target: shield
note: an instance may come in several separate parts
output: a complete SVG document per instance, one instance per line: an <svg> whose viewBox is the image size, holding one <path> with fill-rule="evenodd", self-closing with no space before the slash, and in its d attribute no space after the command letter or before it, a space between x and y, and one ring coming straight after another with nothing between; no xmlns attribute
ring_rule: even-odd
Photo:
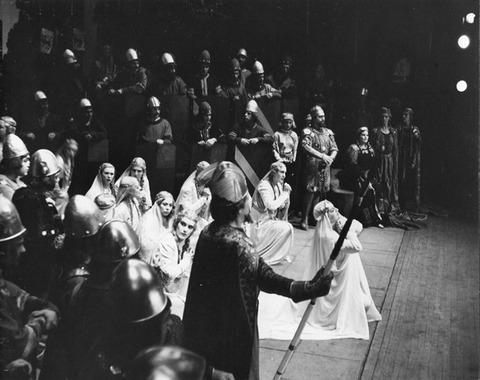
<svg viewBox="0 0 480 380"><path fill-rule="evenodd" d="M195 144L192 148L191 157L190 167L190 171L194 171L198 163L202 161L206 161L211 164L216 162L225 161L227 154L227 145L223 143L215 143L212 147L208 149L201 146Z"/></svg>

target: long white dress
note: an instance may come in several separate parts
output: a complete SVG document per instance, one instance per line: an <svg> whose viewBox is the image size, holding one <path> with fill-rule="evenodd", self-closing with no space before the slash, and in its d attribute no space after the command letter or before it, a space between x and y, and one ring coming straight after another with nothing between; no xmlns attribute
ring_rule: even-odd
<svg viewBox="0 0 480 380"><path fill-rule="evenodd" d="M258 185L252 198L252 208L251 215L254 222L251 226L250 237L256 246L257 252L267 264L272 265L278 264L284 260L290 260L289 253L293 244L293 238L294 234L293 227L288 221L289 193L282 190L280 185L274 187L268 179L264 179Z"/></svg>
<svg viewBox="0 0 480 380"><path fill-rule="evenodd" d="M356 234L350 230L343 244L339 255L332 269L334 276L329 294L324 297L318 298L301 336L305 340L324 340L348 338L369 340L368 322L381 321L381 316L374 304L359 253L362 248ZM289 300L267 294L262 292L260 296L259 319L259 334L261 339L269 339L291 340L308 305L309 301L296 304ZM310 253L304 273L303 279L308 280L312 279L319 268L327 263L339 235L333 230L328 216L322 215L318 220Z"/></svg>

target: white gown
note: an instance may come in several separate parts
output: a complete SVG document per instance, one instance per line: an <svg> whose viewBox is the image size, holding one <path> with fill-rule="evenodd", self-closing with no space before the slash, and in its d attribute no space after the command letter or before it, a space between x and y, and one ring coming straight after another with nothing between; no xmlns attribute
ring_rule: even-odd
<svg viewBox="0 0 480 380"><path fill-rule="evenodd" d="M334 276L329 294L324 297L318 298L301 336L305 340L324 340L348 338L369 340L368 322L381 320L381 316L374 304L359 253L362 248L357 236L354 232L349 232L335 263L332 269ZM259 299L259 333L260 339L268 339L291 340L310 301L305 301L295 305L291 300L270 294L261 293ZM310 253L304 273L303 280L311 280L319 268L326 264L339 235L333 230L328 217L324 215L318 220Z"/></svg>

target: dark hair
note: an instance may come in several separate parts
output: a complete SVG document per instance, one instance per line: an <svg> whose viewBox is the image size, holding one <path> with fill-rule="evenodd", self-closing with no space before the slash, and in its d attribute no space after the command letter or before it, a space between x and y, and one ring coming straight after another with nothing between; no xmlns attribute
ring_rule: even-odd
<svg viewBox="0 0 480 380"><path fill-rule="evenodd" d="M221 224L225 224L229 223L233 221L237 218L238 212L244 207L247 197L246 195L242 200L235 203L229 201L214 194L213 193L212 198L210 205L210 211L213 218L216 222Z"/></svg>
<svg viewBox="0 0 480 380"><path fill-rule="evenodd" d="M18 169L22 166L22 162L25 157L29 156L29 154L26 154L19 157L8 158L4 158L1 162L1 167L6 170L11 170Z"/></svg>

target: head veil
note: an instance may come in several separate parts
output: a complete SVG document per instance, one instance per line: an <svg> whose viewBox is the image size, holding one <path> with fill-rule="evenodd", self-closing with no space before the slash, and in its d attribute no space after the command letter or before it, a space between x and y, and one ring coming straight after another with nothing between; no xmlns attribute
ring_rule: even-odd
<svg viewBox="0 0 480 380"><path fill-rule="evenodd" d="M174 198L172 194L166 191L161 191L156 196L154 205L143 215L138 225L137 232L139 239L142 248L140 252L140 258L149 264L151 264L152 257L159 244L159 242L165 233L170 232L172 228L173 218L175 211L175 206L173 208L168 220L168 227L165 227L163 221L163 217L160 210L160 204L166 199L171 199L174 206Z"/></svg>
<svg viewBox="0 0 480 380"><path fill-rule="evenodd" d="M85 195L88 198L94 201L97 196L104 193L109 193L115 196L117 195L112 193L115 191L114 187L110 188L111 187L104 187L103 183L102 174L103 170L108 167L112 168L115 173L115 169L113 165L109 163L103 163L99 168L98 172L90 188Z"/></svg>
<svg viewBox="0 0 480 380"><path fill-rule="evenodd" d="M151 196L149 182L147 175L147 168L146 163L144 159L140 157L135 157L127 168L118 179L115 183L115 188L119 189L121 181L125 176L134 176L131 172L134 166L138 166L142 168L144 172L140 181L139 180L140 187L146 198L147 205L149 208L152 204L151 200Z"/></svg>
<svg viewBox="0 0 480 380"><path fill-rule="evenodd" d="M138 180L134 177L129 176L125 176L121 181L118 190L116 200L116 206L117 206L130 195L134 194L135 190L135 185L138 185Z"/></svg>

